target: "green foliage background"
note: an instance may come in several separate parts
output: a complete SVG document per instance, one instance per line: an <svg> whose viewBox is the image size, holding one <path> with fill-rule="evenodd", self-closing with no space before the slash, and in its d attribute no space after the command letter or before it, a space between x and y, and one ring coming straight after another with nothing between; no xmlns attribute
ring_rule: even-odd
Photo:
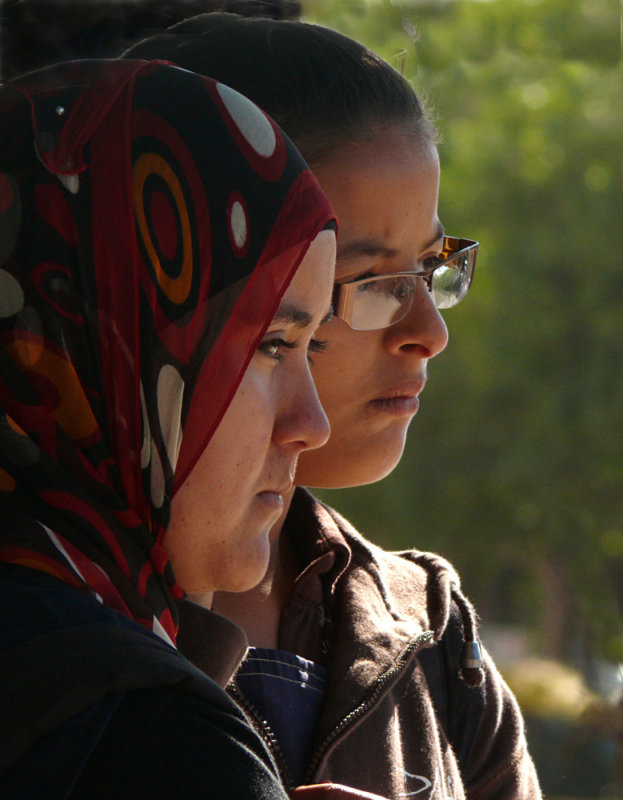
<svg viewBox="0 0 623 800"><path fill-rule="evenodd" d="M517 622L533 632L539 652L581 663L594 655L623 659L621 616L623 585L623 79L620 54L620 5L618 0L416 0L412 2L318 0L304 5L304 19L324 23L366 43L406 75L433 111L443 136L440 216L449 234L478 238L482 245L473 290L462 305L446 313L451 339L447 351L430 364L430 377L402 464L390 477L372 487L321 493L378 542L392 549L414 546L439 551L453 561L462 575L463 585L487 621Z"/></svg>

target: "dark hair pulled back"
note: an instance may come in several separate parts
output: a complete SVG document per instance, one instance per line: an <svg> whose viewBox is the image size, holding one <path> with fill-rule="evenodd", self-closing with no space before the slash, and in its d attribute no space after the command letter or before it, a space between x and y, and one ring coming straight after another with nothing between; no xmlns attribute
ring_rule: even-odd
<svg viewBox="0 0 623 800"><path fill-rule="evenodd" d="M0 0L0 74L3 80L65 60L117 57L133 43L157 33L185 19L208 12L229 11L239 15L280 19L299 19L301 9L298 0Z"/></svg>
<svg viewBox="0 0 623 800"><path fill-rule="evenodd" d="M359 43L328 28L296 21L241 17L233 14L211 13L188 19L130 48L124 55L131 58L166 59L183 67L214 78L240 91L269 113L287 132L310 164L316 164L344 145L369 141L380 131L393 127L412 136L418 141L436 143L436 131L427 118L415 93L407 81L382 58Z"/></svg>

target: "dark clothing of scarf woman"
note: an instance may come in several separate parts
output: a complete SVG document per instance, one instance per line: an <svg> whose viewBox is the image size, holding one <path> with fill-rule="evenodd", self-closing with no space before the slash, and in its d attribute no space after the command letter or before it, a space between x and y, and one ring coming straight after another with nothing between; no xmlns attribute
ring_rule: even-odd
<svg viewBox="0 0 623 800"><path fill-rule="evenodd" d="M110 722L115 724L115 748L124 742L141 755L141 763L123 760L128 782L91 774L112 797L137 796L132 775L157 796L201 797L205 787L222 797L281 797L263 748L225 694L173 649L178 625L176 600L181 597L164 545L172 498L207 445L310 242L334 215L298 153L269 118L242 96L213 81L164 64L99 61L58 65L0 87L0 458L0 601L4 610L0 644L0 769L13 776L37 769L60 772L76 752L74 775L53 780L40 797L78 797L75 781L87 763L97 763L97 744ZM171 785L162 784L162 763L149 763L149 753L165 753L166 727L146 729L166 719L162 709L175 710L170 722L175 733L166 767ZM216 782L204 741L196 761L188 749L204 720L225 784ZM188 781L175 789L175 757L184 752ZM62 764L48 757L59 730L64 730ZM92 785L83 796L100 797Z"/></svg>

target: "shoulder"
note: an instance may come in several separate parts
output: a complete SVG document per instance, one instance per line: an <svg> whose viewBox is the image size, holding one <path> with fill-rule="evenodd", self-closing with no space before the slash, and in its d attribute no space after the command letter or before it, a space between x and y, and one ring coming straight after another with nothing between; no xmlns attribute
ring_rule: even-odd
<svg viewBox="0 0 623 800"><path fill-rule="evenodd" d="M47 796L46 787L74 786L70 799L149 796L154 798L197 797L285 799L264 746L246 722L243 714L224 691L170 646L149 631L48 576L23 568L3 566L0 570L0 602L11 598L12 617L0 635L0 691L3 713L0 719L0 770L5 769L16 792L2 797ZM24 787L32 785L33 792L24 794Z"/></svg>
<svg viewBox="0 0 623 800"><path fill-rule="evenodd" d="M0 564L0 603L11 610L0 627L0 696L3 712L0 716L0 768L16 760L29 750L39 738L51 733L105 697L143 690L159 691L165 687L172 687L178 692L195 696L218 712L240 714L224 691L170 645L142 626L102 605L93 597L70 587L50 576L30 569Z"/></svg>
<svg viewBox="0 0 623 800"><path fill-rule="evenodd" d="M43 713L33 698L38 696L46 708L45 719L68 717L107 694L174 684L180 689L201 694L229 704L227 696L217 685L179 653L177 649L143 626L106 607L91 595L80 592L45 574L19 567L0 565L0 602L12 609L0 629L0 677L14 671L15 677L11 682L15 694L29 694L33 719ZM67 701L58 702L52 715L51 697L68 697ZM6 707L18 706L18 701L8 700Z"/></svg>
<svg viewBox="0 0 623 800"><path fill-rule="evenodd" d="M0 603L6 602L11 611L0 630L0 675L5 674L21 662L23 666L12 685L26 692L29 686L45 700L45 686L54 696L60 696L65 689L75 705L74 712L87 705L91 693L95 700L108 693L178 681L182 675L197 679L205 677L170 644L140 624L106 607L90 594L79 591L46 574L12 565L0 565ZM33 702L33 714L38 714L37 704Z"/></svg>
<svg viewBox="0 0 623 800"><path fill-rule="evenodd" d="M101 604L91 595L77 590L46 573L17 565L0 563L0 603L11 608L11 614L6 616L0 629L0 652L36 637L73 626L90 623L94 620L114 622L119 616Z"/></svg>
<svg viewBox="0 0 623 800"><path fill-rule="evenodd" d="M84 709L52 732L39 738L27 753L2 775L3 799L15 800L27 797L64 797L68 800L102 800L144 797L166 800L217 797L224 800L286 800L271 761L262 743L233 703L211 703L208 698L182 691L174 686L160 686L107 696Z"/></svg>
<svg viewBox="0 0 623 800"><path fill-rule="evenodd" d="M285 795L262 742L233 705L229 709L206 702L205 698L179 691L174 687L157 687L127 693L110 719L80 773L69 800L94 800L143 796L153 798L217 798L225 800L285 800Z"/></svg>
<svg viewBox="0 0 623 800"><path fill-rule="evenodd" d="M370 542L336 511L316 500L332 524L339 528L352 553L351 561L341 579L349 588L349 600L341 602L341 612L370 613L368 601L373 591L382 597L384 606L391 611L393 620L419 617L420 624L434 632L434 644L417 651L417 661L421 666L438 719L457 756L468 787L479 787L473 795L484 798L494 797L539 798L540 794L532 762L527 751L522 717L516 701L487 652L483 649L482 682L470 686L461 676L461 656L465 642L465 617L475 613L460 590L460 578L450 562L438 554L412 549L399 552L390 552ZM527 788L514 794L513 781ZM383 629L386 636L391 627Z"/></svg>
<svg viewBox="0 0 623 800"><path fill-rule="evenodd" d="M371 575L392 598L392 604L407 615L415 606L427 608L431 614L431 626L438 635L447 624L451 603L451 589L461 583L458 574L449 561L438 554L419 550L415 548L401 551L389 551L375 544L358 531L352 524L334 509L316 499L316 516L321 517L318 509L322 509L326 520L323 526L334 525L343 537L351 552L351 560L345 575L350 576L357 572Z"/></svg>

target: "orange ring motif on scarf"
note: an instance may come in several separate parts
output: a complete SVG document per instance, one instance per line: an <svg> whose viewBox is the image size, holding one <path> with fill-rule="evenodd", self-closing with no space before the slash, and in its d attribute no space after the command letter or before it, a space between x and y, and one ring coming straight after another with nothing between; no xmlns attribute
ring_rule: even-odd
<svg viewBox="0 0 623 800"><path fill-rule="evenodd" d="M139 228L144 244L153 267L158 285L170 302L180 305L186 301L191 289L193 270L192 238L188 213L181 186L177 177L172 169L162 157L154 153L147 153L138 158L133 171L133 186L135 209ZM182 268L178 277L172 277L166 273L162 266L151 236L149 232L143 199L143 190L146 179L154 173L162 178L174 196L181 221L183 255Z"/></svg>
<svg viewBox="0 0 623 800"><path fill-rule="evenodd" d="M14 491L16 484L16 480L5 470L0 467L0 492L8 493Z"/></svg>
<svg viewBox="0 0 623 800"><path fill-rule="evenodd" d="M31 356L32 341L16 337L13 341L5 346L12 359L23 365L25 374L31 373L41 376L52 384L58 394L59 400L58 404L52 411L54 417L61 428L75 441L86 440L98 431L98 425L73 365L42 344L37 360L33 362Z"/></svg>

